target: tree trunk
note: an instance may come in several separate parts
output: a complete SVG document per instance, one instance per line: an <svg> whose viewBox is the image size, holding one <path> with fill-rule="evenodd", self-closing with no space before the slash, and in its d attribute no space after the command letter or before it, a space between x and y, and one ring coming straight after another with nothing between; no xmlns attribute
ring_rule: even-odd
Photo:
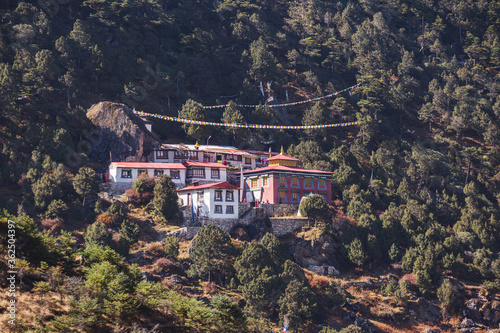
<svg viewBox="0 0 500 333"><path fill-rule="evenodd" d="M465 185L467 185L469 176L470 175L471 161L472 156L470 154L469 156L468 164L467 168L467 172L466 176Z"/></svg>

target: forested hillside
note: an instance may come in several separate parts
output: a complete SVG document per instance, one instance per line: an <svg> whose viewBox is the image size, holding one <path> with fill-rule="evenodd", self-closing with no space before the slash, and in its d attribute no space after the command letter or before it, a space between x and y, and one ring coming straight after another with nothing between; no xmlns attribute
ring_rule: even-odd
<svg viewBox="0 0 500 333"><path fill-rule="evenodd" d="M153 129L165 142L205 143L231 145L247 149L279 151L282 145L288 154L301 159L304 167L334 172L332 189L336 200L322 231L336 247L341 272L399 265L411 283L392 284L384 293L407 305L410 293L437 302L449 313L460 314L468 295L444 278L456 278L479 287L482 295L493 301L500 285L500 0L363 0L355 1L295 0L204 1L186 0L1 1L0 6L0 207L0 227L7 229L7 219L18 221L18 254L26 276L20 292L58 293L72 299L52 317L19 326L19 331L106 331L117 325L125 332L139 331L138 322L152 330L155 321L169 322L162 331L250 331L283 324L284 316L295 332L318 332L331 313L318 314L316 304L334 308L346 300L338 285L319 283L279 252L271 237L249 244L219 236L227 246L219 273L223 278L210 282L240 295L239 304L225 296L214 296L209 305L177 295L174 288L141 281L140 270L121 261L139 238L144 222L129 215L150 201L154 189L137 189L136 207L107 206L96 199L95 173L106 171L107 164L92 159L93 125L86 117L86 109L100 101L120 102L136 110L190 119L232 123L313 125L358 121L357 126L300 130L242 129L179 124L153 118ZM162 265L189 268L189 278L207 280L207 269L197 270L196 259L178 258L175 253ZM280 103L295 102L326 95L359 84L355 89L320 101L273 109L265 103L271 96ZM1 233L0 250L7 250L7 232ZM485 325L498 325L499 319L482 319ZM259 86L270 84L264 98ZM307 300L302 308L293 303L297 299ZM257 108L238 108L242 104L258 104ZM221 104L228 107L209 109L201 107Z"/></svg>

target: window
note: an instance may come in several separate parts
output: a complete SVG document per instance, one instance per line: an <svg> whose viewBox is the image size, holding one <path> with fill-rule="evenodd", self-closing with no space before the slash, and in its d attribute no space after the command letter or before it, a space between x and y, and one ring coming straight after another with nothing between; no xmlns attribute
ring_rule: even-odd
<svg viewBox="0 0 500 333"><path fill-rule="evenodd" d="M282 203L286 202L286 190L280 190L279 193L280 202Z"/></svg>
<svg viewBox="0 0 500 333"><path fill-rule="evenodd" d="M234 156L231 154L226 154L225 160L234 160Z"/></svg>
<svg viewBox="0 0 500 333"><path fill-rule="evenodd" d="M199 202L203 202L204 200L204 192L202 191L198 192L197 193L197 201Z"/></svg>
<svg viewBox="0 0 500 333"><path fill-rule="evenodd" d="M160 177L164 175L164 170L160 170L156 169L154 171L154 177Z"/></svg>
<svg viewBox="0 0 500 333"><path fill-rule="evenodd" d="M234 198L233 191L226 191L226 201L230 201L230 202L234 201Z"/></svg>
<svg viewBox="0 0 500 333"><path fill-rule="evenodd" d="M305 178L304 183L304 187L311 188L313 187L313 179L311 178Z"/></svg>
<svg viewBox="0 0 500 333"><path fill-rule="evenodd" d="M251 159L249 158L245 158L245 164L249 164L247 165L251 164Z"/></svg>
<svg viewBox="0 0 500 333"><path fill-rule="evenodd" d="M317 194L322 195L326 202L327 199L327 197L326 193L321 193L321 192Z"/></svg>
<svg viewBox="0 0 500 333"><path fill-rule="evenodd" d="M292 192L292 199L291 197L292 202L298 202L299 200L299 192Z"/></svg>
<svg viewBox="0 0 500 333"><path fill-rule="evenodd" d="M121 178L132 178L131 171L132 170L122 170L122 173Z"/></svg>
<svg viewBox="0 0 500 333"><path fill-rule="evenodd" d="M243 156L239 155L234 156L237 157L235 159L236 161L240 161L241 163L242 159L242 157Z"/></svg>
<svg viewBox="0 0 500 333"><path fill-rule="evenodd" d="M319 179L319 185L317 185L321 188L325 188L325 180L323 179Z"/></svg>
<svg viewBox="0 0 500 333"><path fill-rule="evenodd" d="M205 178L205 169L203 168L195 168L191 169L188 169L187 172L187 177L196 178Z"/></svg>
<svg viewBox="0 0 500 333"><path fill-rule="evenodd" d="M251 180L251 185L252 189L253 187L257 187L258 185L258 179L256 178L252 179Z"/></svg>
<svg viewBox="0 0 500 333"><path fill-rule="evenodd" d="M294 187L298 187L298 177L292 177L292 186Z"/></svg>
<svg viewBox="0 0 500 333"><path fill-rule="evenodd" d="M217 214L221 214L223 213L222 206L223 205L215 205L215 213Z"/></svg>
<svg viewBox="0 0 500 333"><path fill-rule="evenodd" d="M138 172L138 176L145 175L143 176L148 176L148 171L145 169L139 169Z"/></svg>
<svg viewBox="0 0 500 333"><path fill-rule="evenodd" d="M222 201L222 191L218 190L215 191L215 196L214 201Z"/></svg>
<svg viewBox="0 0 500 333"><path fill-rule="evenodd" d="M157 150L156 153L156 157L159 159L167 159L168 157L168 151L166 150Z"/></svg>
<svg viewBox="0 0 500 333"><path fill-rule="evenodd" d="M268 177L263 177L263 186L268 186Z"/></svg>
<svg viewBox="0 0 500 333"><path fill-rule="evenodd" d="M212 160L212 155L209 153L204 152L203 157L204 162L211 162Z"/></svg>
<svg viewBox="0 0 500 333"><path fill-rule="evenodd" d="M232 206L226 206L226 214L234 214L234 207Z"/></svg>
<svg viewBox="0 0 500 333"><path fill-rule="evenodd" d="M279 186L281 187L285 187L286 185L286 177L284 176L280 176L279 181Z"/></svg>
<svg viewBox="0 0 500 333"><path fill-rule="evenodd" d="M184 159L197 160L198 158L198 151L174 151L174 159Z"/></svg>
<svg viewBox="0 0 500 333"><path fill-rule="evenodd" d="M178 170L171 170L170 173L171 178L174 179L180 179L180 171Z"/></svg>
<svg viewBox="0 0 500 333"><path fill-rule="evenodd" d="M220 177L220 169L216 168L215 169L211 169L211 178L214 179L219 179Z"/></svg>

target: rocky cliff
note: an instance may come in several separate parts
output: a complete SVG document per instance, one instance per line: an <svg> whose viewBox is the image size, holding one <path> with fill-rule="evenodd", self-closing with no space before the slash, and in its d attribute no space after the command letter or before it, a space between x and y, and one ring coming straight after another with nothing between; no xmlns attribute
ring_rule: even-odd
<svg viewBox="0 0 500 333"><path fill-rule="evenodd" d="M157 147L160 143L159 139L153 134L149 132L140 118L133 114L132 110L123 104L108 102L99 102L91 107L87 112L87 116L96 127L92 142L91 158L98 163L103 164L110 161L110 157L114 161L147 161L151 159L153 148Z"/></svg>

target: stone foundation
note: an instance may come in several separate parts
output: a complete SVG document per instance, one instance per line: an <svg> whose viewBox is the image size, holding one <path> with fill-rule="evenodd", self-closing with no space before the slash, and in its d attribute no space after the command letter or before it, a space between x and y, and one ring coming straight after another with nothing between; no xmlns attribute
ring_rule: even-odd
<svg viewBox="0 0 500 333"><path fill-rule="evenodd" d="M239 203L239 210L241 218L237 219L218 219L195 216L195 220L193 225L191 206L186 206L180 207L181 218L183 222L182 227L189 229L199 228L208 224L212 224L217 226L229 234L235 226L248 226L257 221L262 221L268 217L271 222L271 229L274 234L279 237L295 231L311 223L309 219L294 216L298 206L289 204L271 205L259 205L259 207L250 207L248 203ZM187 239L191 239L196 233L192 234L192 232L187 231L182 235ZM287 217L271 217L269 216L287 214L293 216Z"/></svg>
<svg viewBox="0 0 500 333"><path fill-rule="evenodd" d="M124 194L126 190L131 189L132 189L132 182L106 182L108 183L104 183L100 184L100 192L106 192L111 195L114 196L118 196Z"/></svg>

